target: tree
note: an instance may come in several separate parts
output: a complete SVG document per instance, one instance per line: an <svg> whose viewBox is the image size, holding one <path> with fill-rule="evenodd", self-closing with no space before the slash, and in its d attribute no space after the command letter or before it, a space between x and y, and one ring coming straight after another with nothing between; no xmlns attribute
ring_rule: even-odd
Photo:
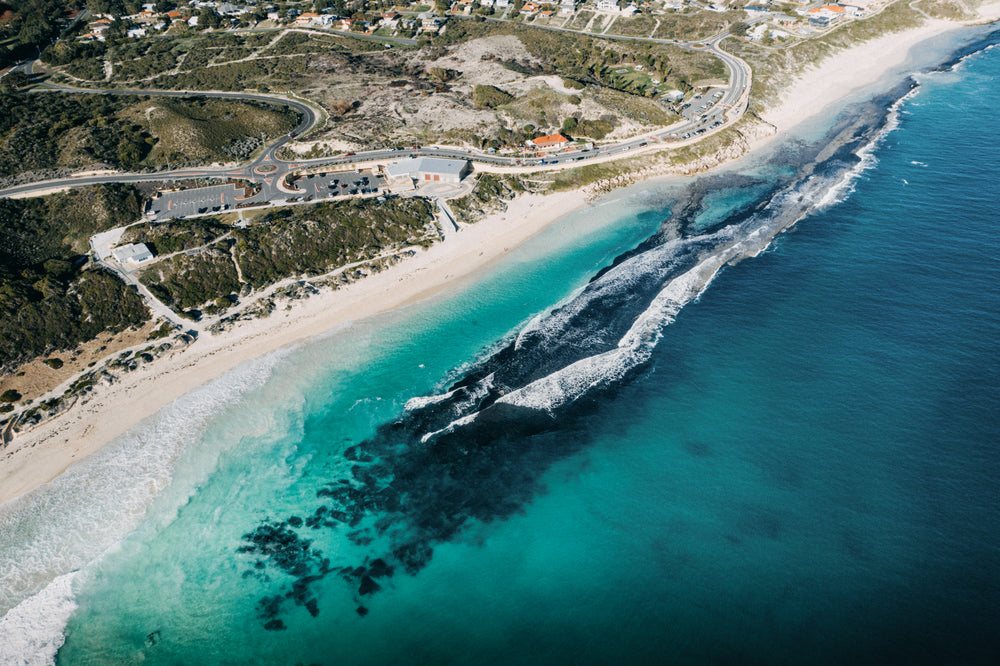
<svg viewBox="0 0 1000 666"><path fill-rule="evenodd" d="M30 84L30 79L27 74L19 70L14 70L5 75L0 82L4 91L14 91L24 87Z"/></svg>
<svg viewBox="0 0 1000 666"><path fill-rule="evenodd" d="M568 133L573 132L576 128L578 124L577 118L570 116L565 119L562 124L562 131Z"/></svg>
<svg viewBox="0 0 1000 666"><path fill-rule="evenodd" d="M218 29L222 24L222 19L216 12L209 8L205 7L200 10L198 17L198 27L204 29L212 28L213 29Z"/></svg>

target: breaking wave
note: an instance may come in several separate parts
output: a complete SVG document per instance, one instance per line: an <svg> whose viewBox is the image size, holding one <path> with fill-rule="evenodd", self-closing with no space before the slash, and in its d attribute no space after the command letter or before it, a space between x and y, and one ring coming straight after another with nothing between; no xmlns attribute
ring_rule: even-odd
<svg viewBox="0 0 1000 666"><path fill-rule="evenodd" d="M214 416L267 379L280 356L275 354L255 363L241 367L175 401L152 418L72 467L49 483L0 507L0 590L0 663L51 663L51 659L24 662L25 655L48 654L47 645L62 645L61 632L73 609L71 584L78 572L116 546L140 524L155 499L174 479L176 464ZM170 497L179 506L212 468L211 461L202 460ZM6 649L22 655L22 661L7 658ZM27 640L24 651L14 650Z"/></svg>
<svg viewBox="0 0 1000 666"><path fill-rule="evenodd" d="M0 619L0 664L7 666L42 666L53 663L57 652L65 640L63 629L77 606L73 598L72 583L78 572L71 572L57 577L39 593L21 602Z"/></svg>

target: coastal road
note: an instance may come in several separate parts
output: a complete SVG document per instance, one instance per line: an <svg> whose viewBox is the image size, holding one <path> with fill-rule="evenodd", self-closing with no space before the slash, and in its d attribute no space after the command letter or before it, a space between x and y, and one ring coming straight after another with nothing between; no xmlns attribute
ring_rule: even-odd
<svg viewBox="0 0 1000 666"><path fill-rule="evenodd" d="M730 35L722 33L705 42L681 42L651 38L602 35L601 38L668 43L693 50L707 51L720 59L730 72L728 85L716 87L709 107L683 121L657 131L613 144L541 157L514 157L491 154L483 151L443 147L419 147L374 150L306 160L284 160L277 155L285 144L313 128L321 120L318 111L308 103L282 96L220 91L190 91L123 89L84 89L45 83L36 88L39 93L50 92L159 96L190 98L203 96L287 105L300 113L300 122L291 132L265 147L258 157L243 166L231 168L202 168L140 173L120 173L67 178L26 184L0 190L0 197L35 196L47 192L96 184L191 180L196 179L239 179L255 182L261 191L252 199L256 202L282 201L297 194L282 184L289 173L322 166L349 167L355 164L422 156L471 160L488 168L519 171L564 169L586 163L661 149L666 144L691 142L702 136L720 131L736 122L746 110L752 73L748 64L720 48L720 43ZM545 29L567 32L579 32L547 26ZM25 63L25 71L32 72L33 63Z"/></svg>

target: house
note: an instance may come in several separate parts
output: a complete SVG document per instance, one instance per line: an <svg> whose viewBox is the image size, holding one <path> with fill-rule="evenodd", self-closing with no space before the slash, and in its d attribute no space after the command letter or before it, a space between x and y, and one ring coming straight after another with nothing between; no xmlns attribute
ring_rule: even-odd
<svg viewBox="0 0 1000 666"><path fill-rule="evenodd" d="M675 102L679 101L683 99L685 95L682 91L675 89L668 91L661 96L665 97L671 101Z"/></svg>
<svg viewBox="0 0 1000 666"><path fill-rule="evenodd" d="M808 10L806 14L810 20L816 17L824 17L832 21L841 18L845 15L845 11L844 7L836 5L825 5L820 7L816 7Z"/></svg>
<svg viewBox="0 0 1000 666"><path fill-rule="evenodd" d="M757 16L766 14L770 13L770 9L765 6L752 5L748 5L744 7L744 11L748 14L753 16Z"/></svg>
<svg viewBox="0 0 1000 666"><path fill-rule="evenodd" d="M526 146L531 149L546 151L553 150L565 147L570 142L569 139L560 133L554 134L535 138L526 142Z"/></svg>
<svg viewBox="0 0 1000 666"><path fill-rule="evenodd" d="M153 255L145 244L140 243L138 244L129 244L113 249L111 253L115 260L123 266L133 268L152 259Z"/></svg>
<svg viewBox="0 0 1000 666"><path fill-rule="evenodd" d="M604 12L613 12L617 13L619 9L617 0L597 0L595 7L597 11Z"/></svg>
<svg viewBox="0 0 1000 666"><path fill-rule="evenodd" d="M90 34L96 39L103 41L105 40L108 29L109 31L110 25L100 23L90 24Z"/></svg>
<svg viewBox="0 0 1000 666"><path fill-rule="evenodd" d="M146 29L141 27L134 27L127 30L126 35L129 38L141 38L146 36Z"/></svg>
<svg viewBox="0 0 1000 666"><path fill-rule="evenodd" d="M389 164L383 169L391 185L412 185L412 180L437 182L458 183L472 172L471 162L464 160L448 159L424 157L406 159Z"/></svg>
<svg viewBox="0 0 1000 666"><path fill-rule="evenodd" d="M398 28L401 16L398 12L392 11L387 11L382 14L380 22L381 25L387 28L394 29Z"/></svg>
<svg viewBox="0 0 1000 666"><path fill-rule="evenodd" d="M294 19L294 25L301 27L320 23L321 14L314 12L304 12Z"/></svg>
<svg viewBox="0 0 1000 666"><path fill-rule="evenodd" d="M436 34L438 32L445 22L444 18L425 13L418 16L421 23L420 32L428 32Z"/></svg>

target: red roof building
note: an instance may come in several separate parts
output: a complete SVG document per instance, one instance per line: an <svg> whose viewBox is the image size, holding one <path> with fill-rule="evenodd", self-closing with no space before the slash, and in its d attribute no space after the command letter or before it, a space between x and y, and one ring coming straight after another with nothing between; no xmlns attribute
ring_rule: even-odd
<svg viewBox="0 0 1000 666"><path fill-rule="evenodd" d="M550 150L563 147L570 142L569 139L560 133L539 137L525 142L529 147L541 150Z"/></svg>

